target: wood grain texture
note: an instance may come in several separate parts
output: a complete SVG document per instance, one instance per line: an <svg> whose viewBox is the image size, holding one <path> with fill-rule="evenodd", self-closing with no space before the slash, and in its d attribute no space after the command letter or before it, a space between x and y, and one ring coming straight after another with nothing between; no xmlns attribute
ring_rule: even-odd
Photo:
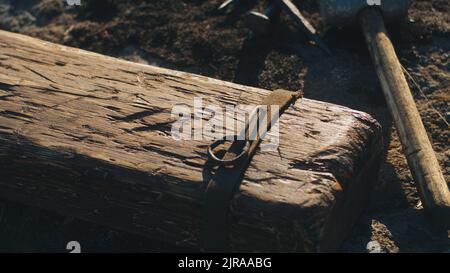
<svg viewBox="0 0 450 273"><path fill-rule="evenodd" d="M185 247L200 248L200 230L203 223L202 204L205 181L209 181L210 173L205 168L207 140L175 140L171 137L172 107L176 104L192 105L194 96L202 96L204 101L215 105L258 104L270 91L238 85L191 74L138 64L55 44L16 34L0 31L0 196L56 211ZM252 160L239 189L230 203L229 222L231 248L235 251L327 251L335 249L348 233L367 200L368 192L377 174L381 143L380 127L369 115L340 106L301 98L280 118L280 150L272 152L258 152Z"/></svg>
<svg viewBox="0 0 450 273"><path fill-rule="evenodd" d="M385 27L382 14L376 9L366 9L361 15L361 21L364 33L375 67L389 109L397 129L408 164L417 186L422 202L427 213L437 225L446 229L450 229L450 192L427 134L401 66Z"/></svg>

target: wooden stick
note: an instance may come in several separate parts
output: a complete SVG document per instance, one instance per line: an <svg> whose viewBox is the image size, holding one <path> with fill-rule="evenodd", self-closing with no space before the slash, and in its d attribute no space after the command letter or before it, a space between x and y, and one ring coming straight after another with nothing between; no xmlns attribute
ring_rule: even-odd
<svg viewBox="0 0 450 273"><path fill-rule="evenodd" d="M446 227L450 227L450 193L446 182L428 137L407 82L403 73L402 68L386 30L382 16L378 10L370 8L363 11L360 18L363 30L388 106L395 123L410 169L415 180L423 203L426 210L436 224Z"/></svg>

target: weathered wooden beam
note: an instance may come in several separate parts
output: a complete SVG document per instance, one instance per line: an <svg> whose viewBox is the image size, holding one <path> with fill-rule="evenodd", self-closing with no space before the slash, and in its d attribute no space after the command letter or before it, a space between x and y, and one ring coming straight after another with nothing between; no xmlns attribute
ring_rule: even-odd
<svg viewBox="0 0 450 273"><path fill-rule="evenodd" d="M205 182L209 176L204 167L208 140L176 140L171 137L172 107L176 104L192 105L194 96L202 96L205 103L223 106L227 104L258 104L270 91L238 85L191 74L133 63L16 34L0 31L0 193L2 197L53 210L178 245L199 249L203 220L202 205ZM301 98L280 119L280 145L278 151L257 153L247 171L240 187L230 203L229 219L231 248L235 251L329 251L335 249L347 234L364 206L377 173L381 146L380 127L369 115L340 106Z"/></svg>

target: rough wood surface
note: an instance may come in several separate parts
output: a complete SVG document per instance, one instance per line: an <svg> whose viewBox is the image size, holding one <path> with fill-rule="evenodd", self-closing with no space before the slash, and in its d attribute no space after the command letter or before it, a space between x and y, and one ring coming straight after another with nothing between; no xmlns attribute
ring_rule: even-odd
<svg viewBox="0 0 450 273"><path fill-rule="evenodd" d="M125 61L55 44L16 34L0 31L0 196L50 209L178 245L199 249L203 219L202 208L203 192L209 173L205 172L206 148L210 141L174 140L170 134L172 120L171 109L176 104L192 105L194 96L201 96L207 102L218 105L245 103L257 105L270 91L220 81L204 77ZM327 251L335 249L346 235L364 206L372 182L376 176L381 145L380 126L367 114L332 104L305 99L300 99L282 116L280 122L280 146L277 152L257 152L247 171L240 187L230 203L229 221L231 248L236 251Z"/></svg>

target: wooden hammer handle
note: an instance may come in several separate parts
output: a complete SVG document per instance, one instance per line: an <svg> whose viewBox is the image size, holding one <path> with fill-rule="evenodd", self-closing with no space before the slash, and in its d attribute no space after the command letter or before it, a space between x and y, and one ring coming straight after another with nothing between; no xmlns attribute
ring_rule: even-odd
<svg viewBox="0 0 450 273"><path fill-rule="evenodd" d="M450 193L446 182L428 137L402 69L402 68L386 30L381 12L377 9L373 8L368 8L360 13L360 19L365 38L367 42L388 107L392 116L402 144L411 172L416 183L425 209L435 222L446 227L450 227Z"/></svg>

